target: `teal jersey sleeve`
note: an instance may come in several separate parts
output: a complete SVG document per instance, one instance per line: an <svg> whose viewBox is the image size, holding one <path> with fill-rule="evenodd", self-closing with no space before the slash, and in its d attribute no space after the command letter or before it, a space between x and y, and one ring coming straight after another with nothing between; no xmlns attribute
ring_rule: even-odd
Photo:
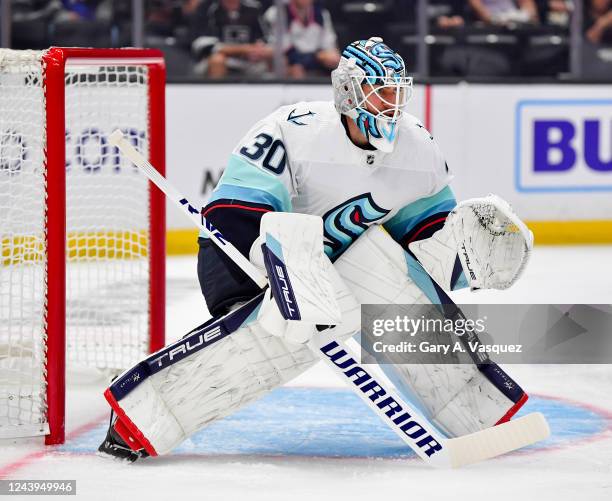
<svg viewBox="0 0 612 501"><path fill-rule="evenodd" d="M389 233L406 251L410 252L408 246L411 242L425 239L431 237L434 233L442 228L449 213L457 204L454 194L448 185L433 195L420 199L402 208L389 220L383 225ZM454 277L452 285L453 291L467 286L467 281L460 266Z"/></svg>
<svg viewBox="0 0 612 501"><path fill-rule="evenodd" d="M292 212L292 198L295 193L295 182L289 161L281 130L273 114L255 125L241 140L231 154L225 170L211 196L205 209L205 213L222 208L243 209L253 211L272 211Z"/></svg>
<svg viewBox="0 0 612 501"><path fill-rule="evenodd" d="M229 199L255 203L259 203L271 206L276 211L291 212L292 208L290 193L285 183L278 177L266 172L239 154L233 153L217 186L209 199L209 203L221 199Z"/></svg>
<svg viewBox="0 0 612 501"><path fill-rule="evenodd" d="M433 195L416 201L407 205L401 209L389 220L384 225L385 229L389 232L392 237L406 248L409 243L415 240L419 240L430 237L433 232L426 229L436 227L435 232L443 225L447 215L456 205L456 200L452 191L449 186L445 186L442 190Z"/></svg>

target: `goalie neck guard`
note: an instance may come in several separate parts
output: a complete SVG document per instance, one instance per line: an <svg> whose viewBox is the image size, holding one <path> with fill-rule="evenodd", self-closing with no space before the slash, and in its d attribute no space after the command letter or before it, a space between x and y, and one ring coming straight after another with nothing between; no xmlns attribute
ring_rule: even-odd
<svg viewBox="0 0 612 501"><path fill-rule="evenodd" d="M374 37L367 40L354 41L343 50L339 66L331 73L335 105L338 112L353 119L370 144L383 152L393 152L399 122L404 114L403 110L412 93L412 77L407 77L403 59L383 42L382 38ZM377 103L372 102L371 97L376 97Z"/></svg>

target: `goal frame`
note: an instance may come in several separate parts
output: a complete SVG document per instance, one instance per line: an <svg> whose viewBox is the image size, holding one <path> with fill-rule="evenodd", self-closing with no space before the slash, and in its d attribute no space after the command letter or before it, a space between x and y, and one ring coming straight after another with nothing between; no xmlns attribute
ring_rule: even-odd
<svg viewBox="0 0 612 501"><path fill-rule="evenodd" d="M165 66L162 51L153 49L122 48L114 49L73 48L52 47L43 54L43 78L44 82L46 131L45 146L45 169L47 201L45 211L46 229L45 242L46 246L45 289L47 336L45 364L46 369L47 417L50 432L45 438L46 445L61 444L65 439L66 307L66 190L65 83L65 69L71 60L77 60L79 65L94 65L131 62L148 66L148 131L149 158L161 172L165 172ZM164 346L165 335L165 201L163 193L149 181L149 351L154 352ZM64 277L58 281L53 277Z"/></svg>

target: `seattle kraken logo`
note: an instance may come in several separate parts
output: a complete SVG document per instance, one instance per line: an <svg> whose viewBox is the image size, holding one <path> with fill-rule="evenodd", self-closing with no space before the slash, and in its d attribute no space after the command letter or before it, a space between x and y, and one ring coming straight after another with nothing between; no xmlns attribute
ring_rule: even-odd
<svg viewBox="0 0 612 501"><path fill-rule="evenodd" d="M367 229L370 224L381 219L387 215L390 211L380 207L374 202L371 193L365 193L352 198L333 208L323 216L325 241L324 244L326 254L333 260L337 258L341 254Z"/></svg>
<svg viewBox="0 0 612 501"><path fill-rule="evenodd" d="M402 72L404 69L404 62L402 58L388 47L385 43L378 43L371 48L371 54L381 59L384 67L389 68L395 72Z"/></svg>
<svg viewBox="0 0 612 501"><path fill-rule="evenodd" d="M359 108L356 110L358 114L357 118L354 119L362 134L369 140L370 137L379 138L383 137L392 142L394 139L397 132L397 122L393 121L387 123L383 120L377 120L377 118L366 110Z"/></svg>
<svg viewBox="0 0 612 501"><path fill-rule="evenodd" d="M358 67L362 69L367 77L379 77L392 76L396 79L404 75L405 65L403 60L399 54L395 53L385 44L381 42L376 43L368 49L368 41L362 40L353 43L346 47L341 55L347 59L355 59ZM371 83L383 83L373 81Z"/></svg>
<svg viewBox="0 0 612 501"><path fill-rule="evenodd" d="M358 116L354 119L361 132L367 139L371 136L375 138L381 138L382 136L377 126L377 121L375 117L370 113L365 110L357 108Z"/></svg>

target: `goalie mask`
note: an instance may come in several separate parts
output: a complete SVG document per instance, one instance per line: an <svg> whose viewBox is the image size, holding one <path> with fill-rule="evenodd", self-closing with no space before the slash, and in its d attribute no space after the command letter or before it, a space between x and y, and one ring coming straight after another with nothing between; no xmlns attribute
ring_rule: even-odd
<svg viewBox="0 0 612 501"><path fill-rule="evenodd" d="M405 65L401 56L393 51L379 37L373 37L367 40L362 40L351 43L343 52L339 65L331 74L334 93L335 106L338 112L352 118L372 146L384 152L391 152L394 147L399 122L402 117L404 108L412 93L412 77L406 77Z"/></svg>

